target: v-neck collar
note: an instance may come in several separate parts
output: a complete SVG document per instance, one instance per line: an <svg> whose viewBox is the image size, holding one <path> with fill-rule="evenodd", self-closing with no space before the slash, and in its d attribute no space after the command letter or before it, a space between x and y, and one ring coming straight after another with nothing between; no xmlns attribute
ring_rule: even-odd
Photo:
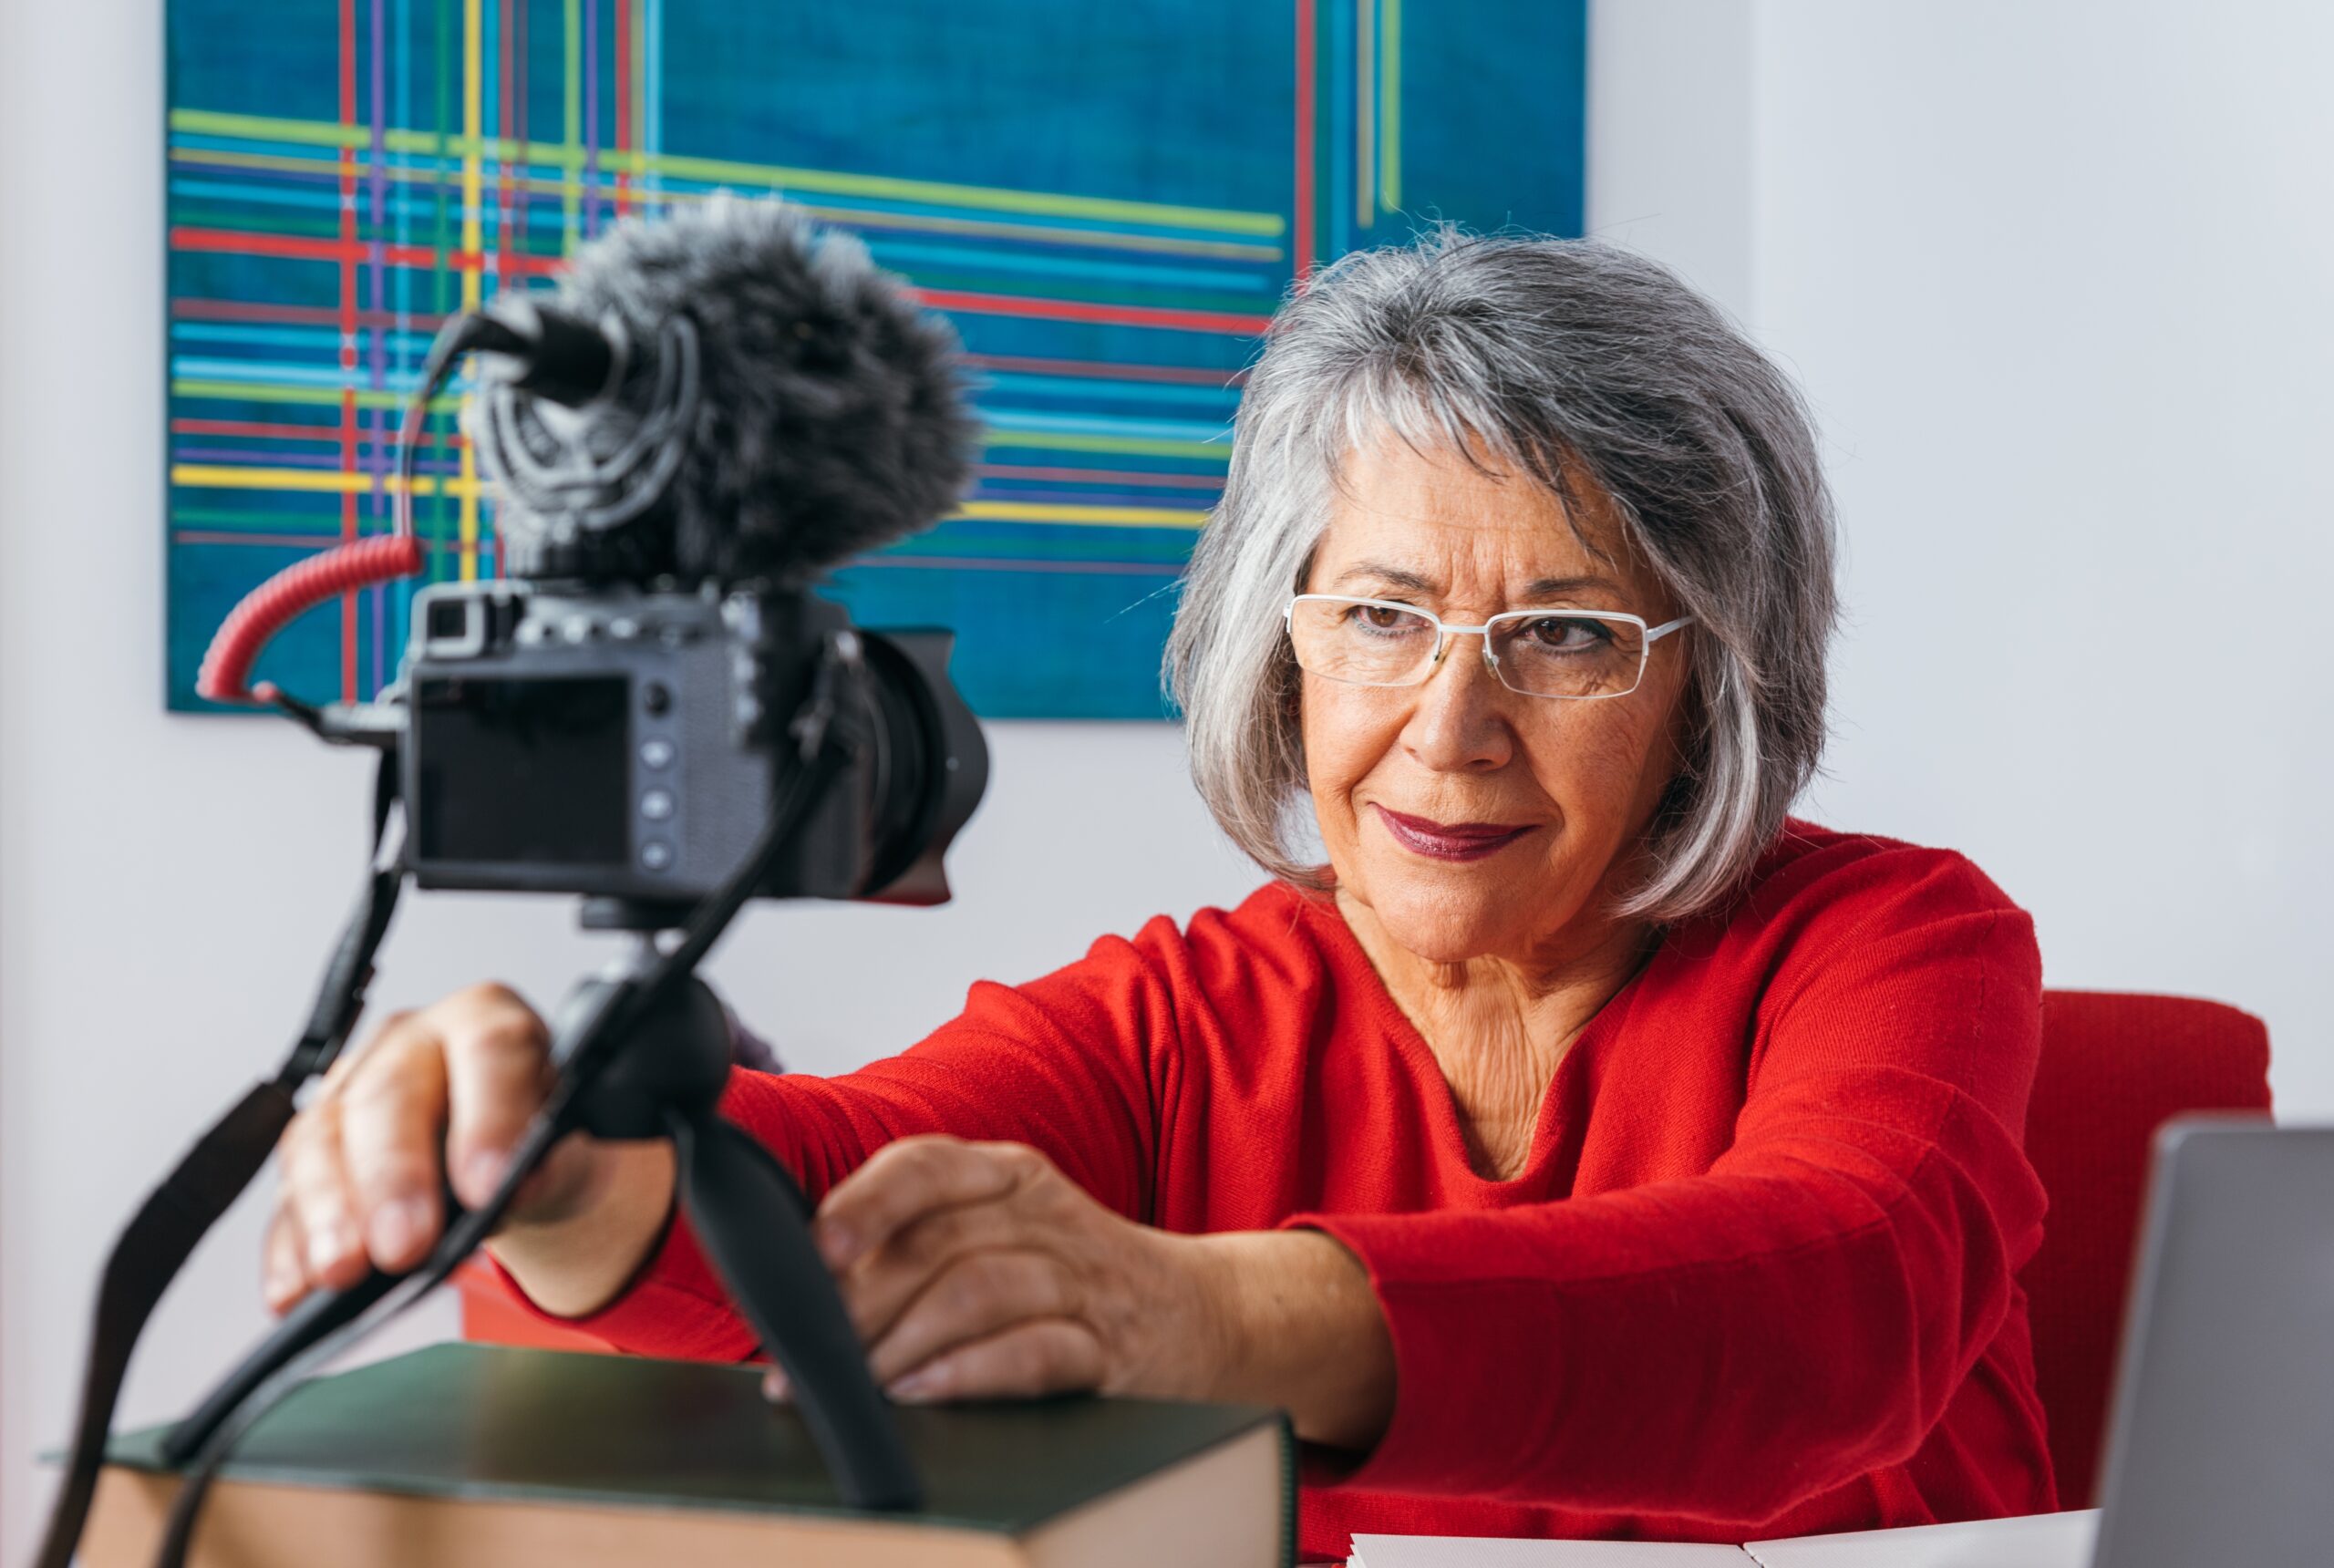
<svg viewBox="0 0 2334 1568"><path fill-rule="evenodd" d="M1606 1043L1622 1031L1648 974L1668 955L1669 944L1665 939L1586 1023L1559 1061L1537 1107L1526 1158L1513 1177L1486 1176L1473 1166L1455 1096L1430 1046L1393 997L1381 975L1331 897L1287 886L1286 892L1317 926L1335 960L1338 985L1377 1019L1398 1058L1420 1084L1430 1105L1436 1161L1451 1181L1492 1207L1544 1186L1548 1161L1569 1131L1560 1114L1576 1078Z"/></svg>

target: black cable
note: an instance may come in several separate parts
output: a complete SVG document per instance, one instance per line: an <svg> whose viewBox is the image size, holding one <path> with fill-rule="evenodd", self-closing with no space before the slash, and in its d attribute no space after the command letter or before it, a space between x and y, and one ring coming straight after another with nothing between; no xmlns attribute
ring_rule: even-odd
<svg viewBox="0 0 2334 1568"><path fill-rule="evenodd" d="M511 335L508 328L476 311L451 316L441 326L426 355L415 393L408 401L400 425L398 490L394 506L392 530L395 534L410 537L415 535L412 503L419 448L426 432L429 403L449 380L462 356L478 347L497 347Z"/></svg>

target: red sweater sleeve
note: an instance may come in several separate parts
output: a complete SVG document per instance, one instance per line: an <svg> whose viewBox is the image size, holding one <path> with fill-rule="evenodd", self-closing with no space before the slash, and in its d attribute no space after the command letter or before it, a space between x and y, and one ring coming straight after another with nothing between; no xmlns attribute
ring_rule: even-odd
<svg viewBox="0 0 2334 1568"><path fill-rule="evenodd" d="M1177 1046L1172 995L1144 948L1177 939L1173 923L1162 918L1131 942L1114 937L1097 942L1083 960L1024 986L976 983L962 1015L904 1053L836 1078L734 1070L721 1110L770 1150L796 1177L811 1204L882 1146L901 1137L942 1131L968 1140L1013 1141L1035 1146L1094 1197L1132 1220L1148 1221L1155 1200L1157 1109ZM734 1310L685 1219L676 1217L645 1268L608 1307L590 1317L561 1321L626 1351L685 1358L740 1360L755 1352L755 1337ZM502 1282L515 1299L538 1313L506 1274Z"/></svg>
<svg viewBox="0 0 2334 1568"><path fill-rule="evenodd" d="M1754 1520L1912 1455L2011 1309L2015 1272L2038 1244L2044 1196L2021 1151L2025 1103L2040 1047L2041 976L2029 919L1960 857L1905 850L1931 861L1923 874L1884 876L1814 900L1776 956L1755 1019L1748 1090L1729 1150L1701 1176L1494 1211L1294 1216L1340 1239L1365 1264L1390 1328L1399 1377L1396 1409L1381 1441L1351 1470L1307 1477L1385 1492L1461 1493L1572 1507Z"/></svg>

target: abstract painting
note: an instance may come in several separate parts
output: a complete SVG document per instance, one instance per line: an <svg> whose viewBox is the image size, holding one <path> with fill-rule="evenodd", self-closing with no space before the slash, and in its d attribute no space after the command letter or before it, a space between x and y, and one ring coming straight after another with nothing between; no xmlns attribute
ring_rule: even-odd
<svg viewBox="0 0 2334 1568"><path fill-rule="evenodd" d="M1429 221L1576 234L1582 216L1585 0L996 0L981 5L909 0L169 0L167 701L200 711L193 678L211 634L239 596L287 562L390 525L397 418L442 318L543 278L609 223L728 191L784 195L854 232L965 340L986 435L975 487L959 511L924 535L838 566L830 584L862 624L943 624L957 630L956 680L986 717L1161 717L1159 662L1180 572L1222 486L1242 377L1275 306L1312 269L1351 248L1401 242ZM258 673L312 700L364 700L395 677L412 585L363 591L311 611L275 642ZM430 412L412 498L433 581L495 572L493 503L456 421L459 388Z"/></svg>

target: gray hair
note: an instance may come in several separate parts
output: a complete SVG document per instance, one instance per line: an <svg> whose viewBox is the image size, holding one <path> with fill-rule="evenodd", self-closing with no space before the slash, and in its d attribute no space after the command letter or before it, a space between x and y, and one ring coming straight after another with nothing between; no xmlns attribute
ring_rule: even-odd
<svg viewBox="0 0 2334 1568"><path fill-rule="evenodd" d="M1350 253L1317 273L1279 309L1237 412L1226 487L1193 553L1166 655L1169 690L1184 713L1194 782L1224 831L1270 873L1303 886L1326 886L1325 868L1304 862L1290 827L1306 786L1297 703L1300 677L1280 617L1308 568L1349 454L1383 432L1483 465L1480 450L1563 500L1576 519L1584 484L1609 498L1627 540L1695 620L1682 766L1649 831L1647 875L1621 897L1620 913L1670 923L1717 905L1737 888L1814 771L1823 743L1827 646L1835 619L1833 513L1808 409L1794 387L1718 310L1659 264L1603 242L1477 235L1444 224L1407 245Z"/></svg>

